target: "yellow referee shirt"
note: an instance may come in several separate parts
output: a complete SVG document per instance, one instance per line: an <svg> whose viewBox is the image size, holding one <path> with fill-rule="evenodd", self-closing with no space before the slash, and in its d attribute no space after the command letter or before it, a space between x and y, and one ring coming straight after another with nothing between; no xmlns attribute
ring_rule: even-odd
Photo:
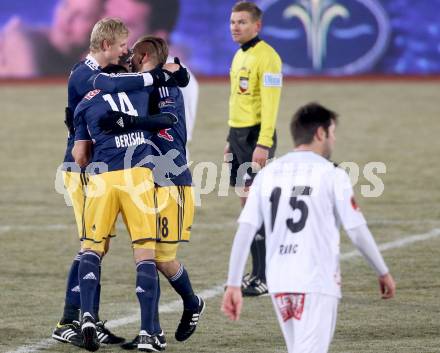
<svg viewBox="0 0 440 353"><path fill-rule="evenodd" d="M231 91L229 103L229 126L238 128L243 127L249 127L261 124L260 132L257 144L268 147L272 146L282 86L281 59L275 50L264 41L255 38L251 42L253 45L246 47L247 43L240 48L236 53L232 62L230 71Z"/></svg>

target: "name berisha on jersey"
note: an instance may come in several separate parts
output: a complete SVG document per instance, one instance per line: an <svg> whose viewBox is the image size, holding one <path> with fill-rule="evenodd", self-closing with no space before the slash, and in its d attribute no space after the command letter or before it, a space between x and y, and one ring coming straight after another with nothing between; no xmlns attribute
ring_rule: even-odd
<svg viewBox="0 0 440 353"><path fill-rule="evenodd" d="M117 149L118 148L122 148L140 145L142 144L146 144L146 140L143 132L133 132L131 133L125 134L117 136L115 136L115 141Z"/></svg>

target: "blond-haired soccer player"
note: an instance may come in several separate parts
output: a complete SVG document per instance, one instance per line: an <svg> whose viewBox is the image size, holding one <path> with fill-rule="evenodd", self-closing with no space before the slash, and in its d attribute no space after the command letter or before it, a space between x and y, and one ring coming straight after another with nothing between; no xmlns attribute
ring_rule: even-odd
<svg viewBox="0 0 440 353"><path fill-rule="evenodd" d="M229 103L229 119L228 123L230 128L225 149L225 162L231 162L231 171L230 186L244 187L243 191L247 191L257 173L250 167L251 161L256 169L264 166L269 158L274 156L276 145L276 139L275 128L282 86L281 59L275 50L258 36L262 26L262 12L254 2L242 1L233 5L230 21L230 28L233 40L241 46L236 53L232 62L230 73L231 89ZM265 262L264 227L257 231L251 250L252 258L252 272L243 278L243 295L256 296L267 293L265 274ZM246 196L241 196L241 202L242 208L246 201ZM230 161L230 153L233 153Z"/></svg>
<svg viewBox="0 0 440 353"><path fill-rule="evenodd" d="M350 180L344 170L335 166L329 159L335 143L335 131L337 115L319 104L311 103L300 108L292 119L291 130L295 145L295 149L263 169L255 179L247 202L238 220L239 226L232 247L226 291L223 300L222 309L231 320L238 320L242 308L241 279L253 233L264 223L266 230L266 246L267 284L289 353L307 352L312 353L327 353L335 328L339 300L341 296L340 257L340 241L339 226L342 225L353 243L366 259L378 276L382 298L392 298L395 293L395 283L367 226L365 219L356 204Z"/></svg>
<svg viewBox="0 0 440 353"><path fill-rule="evenodd" d="M160 87L154 89L149 95L149 114L165 113L172 114L176 117L177 122L171 127L151 136L153 151L152 156L146 156L146 160L151 161L156 189L155 206L157 210L157 223L158 239L155 249L155 260L158 270L164 274L173 288L182 298L184 311L175 333L176 341L186 341L195 331L205 307L203 299L194 293L188 273L184 266L177 259L177 251L180 243L189 241L194 212L194 205L192 179L187 163L186 150L187 135L186 112L183 95L180 89L176 87ZM163 64L167 58L168 46L163 39L153 36L143 36L136 43L133 49L132 67L135 71L144 71L153 68L158 64ZM107 131L129 131L132 127L132 117L122 116L103 119ZM157 316L154 332L158 336L162 349L167 345ZM138 334L132 341L121 346L125 349L135 349L141 338ZM136 124L151 120L137 117Z"/></svg>
<svg viewBox="0 0 440 353"><path fill-rule="evenodd" d="M63 167L65 185L71 199L80 240L84 238L83 216L84 204L84 189L87 179L84 168L80 168L73 159L72 150L74 142L73 119L73 112L84 95L98 87L111 92L136 90L153 84L160 85L167 85L167 76L160 68L148 73L120 75L116 78L103 73L101 69L111 63L115 64L128 52L127 45L128 30L123 22L115 18L106 18L97 22L93 28L90 38L90 51L86 58L74 66L70 74L68 85L68 105L66 109L65 122L69 131ZM68 276L63 316L51 336L58 341L71 343L82 346L78 323L79 318L80 298L78 272L79 263L82 252L82 247L73 260ZM101 343L112 344L119 344L124 340L112 334L99 319L98 313L99 305L100 288L97 289L95 301L95 315L97 319L98 336ZM172 66L168 68L175 70Z"/></svg>

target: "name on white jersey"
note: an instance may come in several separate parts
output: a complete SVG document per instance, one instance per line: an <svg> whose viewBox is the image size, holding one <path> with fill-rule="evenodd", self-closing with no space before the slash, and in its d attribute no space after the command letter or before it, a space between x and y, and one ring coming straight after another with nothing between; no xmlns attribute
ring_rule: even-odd
<svg viewBox="0 0 440 353"><path fill-rule="evenodd" d="M115 136L115 141L117 149L118 148L122 148L140 145L146 143L146 140L143 132L132 132L134 133L125 134L117 136Z"/></svg>
<svg viewBox="0 0 440 353"><path fill-rule="evenodd" d="M298 244L281 244L279 250L279 254L281 255L296 254L298 250Z"/></svg>

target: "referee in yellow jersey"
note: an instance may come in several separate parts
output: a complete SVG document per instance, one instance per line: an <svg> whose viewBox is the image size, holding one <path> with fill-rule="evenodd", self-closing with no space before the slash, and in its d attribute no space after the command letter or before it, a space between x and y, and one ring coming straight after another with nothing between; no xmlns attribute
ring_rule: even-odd
<svg viewBox="0 0 440 353"><path fill-rule="evenodd" d="M247 191L259 169L265 165L268 159L274 156L276 145L276 137L275 128L282 86L281 59L275 50L258 36L262 23L262 11L252 2L242 1L233 5L230 22L230 28L233 40L240 45L240 49L235 53L230 70L231 90L229 104L229 123L230 128L225 149L225 162L231 162L231 175L230 186L243 187L243 191ZM251 247L252 261L252 273L245 275L242 282L243 296L259 296L267 293L265 273L265 240L264 226L257 233ZM241 202L242 208L246 201L246 197L241 196ZM252 169L250 161L255 165Z"/></svg>

